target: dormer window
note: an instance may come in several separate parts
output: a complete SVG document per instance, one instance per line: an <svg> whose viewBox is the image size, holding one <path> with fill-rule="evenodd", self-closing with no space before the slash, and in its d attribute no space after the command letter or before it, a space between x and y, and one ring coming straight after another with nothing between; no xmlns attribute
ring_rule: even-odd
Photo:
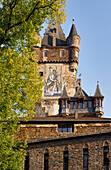
<svg viewBox="0 0 111 170"><path fill-rule="evenodd" d="M71 38L70 41L71 45L73 42L73 38Z"/></svg>
<svg viewBox="0 0 111 170"><path fill-rule="evenodd" d="M60 57L64 57L64 50L61 50L60 53Z"/></svg>
<svg viewBox="0 0 111 170"><path fill-rule="evenodd" d="M46 50L44 50L44 57L48 57L48 51Z"/></svg>
<svg viewBox="0 0 111 170"><path fill-rule="evenodd" d="M75 55L78 57L79 56L79 52L77 51L75 51Z"/></svg>
<svg viewBox="0 0 111 170"><path fill-rule="evenodd" d="M54 28L53 31L53 33L56 33L56 28Z"/></svg>

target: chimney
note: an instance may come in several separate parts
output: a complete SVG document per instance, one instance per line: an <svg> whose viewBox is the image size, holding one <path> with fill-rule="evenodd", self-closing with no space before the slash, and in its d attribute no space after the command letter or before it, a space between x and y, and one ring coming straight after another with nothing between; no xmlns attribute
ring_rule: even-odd
<svg viewBox="0 0 111 170"><path fill-rule="evenodd" d="M80 87L81 85L81 79L77 79L77 87Z"/></svg>

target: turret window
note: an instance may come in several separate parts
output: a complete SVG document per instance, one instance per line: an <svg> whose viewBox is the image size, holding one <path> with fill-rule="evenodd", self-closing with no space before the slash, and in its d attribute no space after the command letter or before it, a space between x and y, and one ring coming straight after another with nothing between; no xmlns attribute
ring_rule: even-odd
<svg viewBox="0 0 111 170"><path fill-rule="evenodd" d="M88 107L91 108L92 106L92 101L88 101Z"/></svg>
<svg viewBox="0 0 111 170"><path fill-rule="evenodd" d="M63 107L66 107L66 100L64 100L63 103Z"/></svg>
<svg viewBox="0 0 111 170"><path fill-rule="evenodd" d="M78 108L78 104L79 103L75 102L75 108Z"/></svg>
<svg viewBox="0 0 111 170"><path fill-rule="evenodd" d="M79 43L79 39L77 37L77 43Z"/></svg>
<svg viewBox="0 0 111 170"><path fill-rule="evenodd" d="M87 108L87 101L84 101L84 108Z"/></svg>
<svg viewBox="0 0 111 170"><path fill-rule="evenodd" d="M73 105L74 106L72 101L71 103L70 101L70 108L73 109Z"/></svg>
<svg viewBox="0 0 111 170"><path fill-rule="evenodd" d="M71 45L73 42L73 38L71 38L70 41Z"/></svg>
<svg viewBox="0 0 111 170"><path fill-rule="evenodd" d="M46 49L44 52L44 57L48 57L48 51Z"/></svg>
<svg viewBox="0 0 111 170"><path fill-rule="evenodd" d="M79 104L80 109L81 108L83 108L83 103L81 101Z"/></svg>
<svg viewBox="0 0 111 170"><path fill-rule="evenodd" d="M97 107L99 107L99 99L97 99Z"/></svg>
<svg viewBox="0 0 111 170"><path fill-rule="evenodd" d="M75 51L75 55L78 57L79 56L79 52L77 51Z"/></svg>
<svg viewBox="0 0 111 170"><path fill-rule="evenodd" d="M64 50L61 50L60 53L60 57L64 57Z"/></svg>

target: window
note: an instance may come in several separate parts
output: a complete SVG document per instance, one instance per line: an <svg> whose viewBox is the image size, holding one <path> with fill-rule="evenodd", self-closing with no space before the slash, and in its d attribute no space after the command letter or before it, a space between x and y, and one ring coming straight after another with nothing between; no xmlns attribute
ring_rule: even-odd
<svg viewBox="0 0 111 170"><path fill-rule="evenodd" d="M73 43L73 38L71 38L70 41L70 43Z"/></svg>
<svg viewBox="0 0 111 170"><path fill-rule="evenodd" d="M104 154L104 168L105 170L109 170L109 147L108 146L104 146L103 150Z"/></svg>
<svg viewBox="0 0 111 170"><path fill-rule="evenodd" d="M97 107L99 107L99 99L97 99Z"/></svg>
<svg viewBox="0 0 111 170"><path fill-rule="evenodd" d="M78 108L78 104L79 103L75 102L75 108Z"/></svg>
<svg viewBox="0 0 111 170"><path fill-rule="evenodd" d="M66 107L66 101L64 99L63 103L63 107Z"/></svg>
<svg viewBox="0 0 111 170"><path fill-rule="evenodd" d="M81 101L79 104L80 109L81 108L83 108L83 103Z"/></svg>
<svg viewBox="0 0 111 170"><path fill-rule="evenodd" d="M77 43L79 43L79 39L77 37Z"/></svg>
<svg viewBox="0 0 111 170"><path fill-rule="evenodd" d="M78 57L79 56L79 52L77 51L75 51L75 55Z"/></svg>
<svg viewBox="0 0 111 170"><path fill-rule="evenodd" d="M48 57L48 51L46 49L44 52L44 57Z"/></svg>
<svg viewBox="0 0 111 170"><path fill-rule="evenodd" d="M64 50L61 50L60 52L60 56L63 57L64 57Z"/></svg>
<svg viewBox="0 0 111 170"><path fill-rule="evenodd" d="M44 170L48 170L49 168L49 153L45 153L44 156Z"/></svg>
<svg viewBox="0 0 111 170"><path fill-rule="evenodd" d="M92 106L92 101L88 101L88 107L91 108Z"/></svg>
<svg viewBox="0 0 111 170"><path fill-rule="evenodd" d="M56 28L54 28L53 31L53 33L56 33Z"/></svg>
<svg viewBox="0 0 111 170"><path fill-rule="evenodd" d="M70 133L74 131L73 124L59 124L58 127L58 132L62 133L66 133L69 132Z"/></svg>
<svg viewBox="0 0 111 170"><path fill-rule="evenodd" d="M73 102L70 102L70 108L73 109Z"/></svg>
<svg viewBox="0 0 111 170"><path fill-rule="evenodd" d="M40 76L42 77L43 76L43 72L40 72Z"/></svg>
<svg viewBox="0 0 111 170"><path fill-rule="evenodd" d="M24 170L29 170L29 154L27 154L25 158Z"/></svg>
<svg viewBox="0 0 111 170"><path fill-rule="evenodd" d="M60 101L60 108L62 108L62 101Z"/></svg>
<svg viewBox="0 0 111 170"><path fill-rule="evenodd" d="M68 151L64 151L64 155L63 166L63 170L68 170Z"/></svg>
<svg viewBox="0 0 111 170"><path fill-rule="evenodd" d="M87 101L84 101L84 108L87 108Z"/></svg>
<svg viewBox="0 0 111 170"><path fill-rule="evenodd" d="M83 149L83 170L88 170L88 148L84 148L86 149Z"/></svg>

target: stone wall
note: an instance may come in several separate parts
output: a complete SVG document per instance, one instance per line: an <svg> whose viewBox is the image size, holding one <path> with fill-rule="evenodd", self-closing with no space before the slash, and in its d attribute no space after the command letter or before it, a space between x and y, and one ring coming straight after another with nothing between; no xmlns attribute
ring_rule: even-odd
<svg viewBox="0 0 111 170"><path fill-rule="evenodd" d="M64 139L46 142L39 142L34 144L30 144L29 147L28 151L29 153L29 163L30 167L29 170L43 170L44 168L44 156L45 152L48 152L49 154L49 170L63 170L63 153L67 148L69 157L68 158L68 169L71 170L82 170L83 168L83 149L87 147L88 149L88 169L91 170L95 170L95 169L99 170L103 170L103 149L105 142L107 142L109 147L109 160L111 160L111 146L111 134L103 134L105 135L100 134L102 135L97 135L72 138L73 139ZM109 169L111 169L111 161L110 161L109 165Z"/></svg>
<svg viewBox="0 0 111 170"><path fill-rule="evenodd" d="M59 47L57 46L53 47L45 47L37 48L35 47L34 49L36 56L37 61L40 63L43 62L41 63L46 62L65 62L74 61L78 63L78 58L75 54L75 52L77 49L76 47L62 46ZM48 52L48 56L46 57L44 57L44 50L47 50ZM61 57L61 53L60 55L61 50L64 50L64 57Z"/></svg>
<svg viewBox="0 0 111 170"><path fill-rule="evenodd" d="M70 133L62 133L58 132L58 124L48 124L28 125L30 124L26 125L21 125L20 130L17 135L17 139L18 137L21 141L22 140L26 137L28 137L28 141L33 140L54 138L62 136L69 136L73 135L72 136L77 134L81 135L79 134L85 134L99 132L107 131L111 130L111 124L109 123L91 123L87 124L74 124L74 132Z"/></svg>

